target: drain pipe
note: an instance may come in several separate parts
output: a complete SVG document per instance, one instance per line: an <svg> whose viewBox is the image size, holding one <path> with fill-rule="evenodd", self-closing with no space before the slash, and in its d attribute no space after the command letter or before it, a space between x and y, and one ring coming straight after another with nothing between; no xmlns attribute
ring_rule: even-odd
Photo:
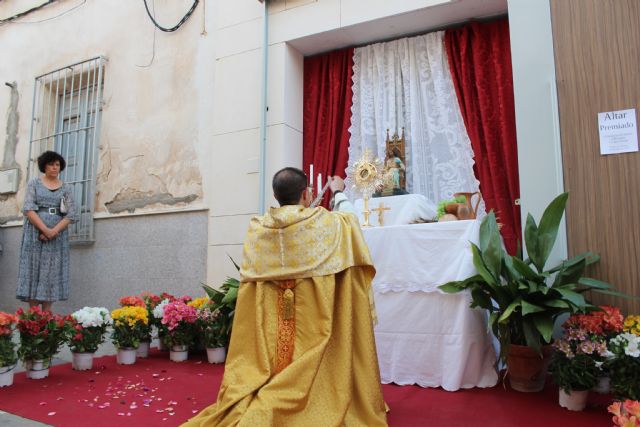
<svg viewBox="0 0 640 427"><path fill-rule="evenodd" d="M262 71L262 98L261 107L262 109L260 133L260 154L259 177L259 212L261 216L265 211L265 199L266 187L265 183L266 167L267 119L267 110L268 112L267 99L268 69L268 0L260 0L263 4L264 8L263 25L263 48Z"/></svg>

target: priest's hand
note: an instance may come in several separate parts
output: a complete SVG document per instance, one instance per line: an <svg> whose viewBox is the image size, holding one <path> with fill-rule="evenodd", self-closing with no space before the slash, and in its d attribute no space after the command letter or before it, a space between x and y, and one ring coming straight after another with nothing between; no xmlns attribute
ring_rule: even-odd
<svg viewBox="0 0 640 427"><path fill-rule="evenodd" d="M344 181L341 177L337 176L335 176L331 178L330 189L333 194L337 191L344 191L345 187L345 185Z"/></svg>

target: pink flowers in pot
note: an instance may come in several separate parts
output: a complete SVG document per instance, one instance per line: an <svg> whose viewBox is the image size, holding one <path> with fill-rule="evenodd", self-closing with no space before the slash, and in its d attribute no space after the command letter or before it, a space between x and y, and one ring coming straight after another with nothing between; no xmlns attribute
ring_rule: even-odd
<svg viewBox="0 0 640 427"><path fill-rule="evenodd" d="M186 304L181 300L176 300L165 305L163 316L161 322L167 329L167 333L163 338L165 343L168 347L183 345L190 345L194 339L195 331L195 325L197 318L197 309Z"/></svg>

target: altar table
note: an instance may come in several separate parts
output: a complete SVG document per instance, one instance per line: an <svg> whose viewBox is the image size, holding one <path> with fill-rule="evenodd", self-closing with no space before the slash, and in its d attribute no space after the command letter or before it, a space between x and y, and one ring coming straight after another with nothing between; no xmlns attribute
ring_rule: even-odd
<svg viewBox="0 0 640 427"><path fill-rule="evenodd" d="M463 279L475 273L469 241L478 241L479 221L470 220L438 223L367 228L363 230L377 272L373 282L374 299L379 322L374 328L382 382L403 385L415 384L425 387L439 387L452 391L462 388L495 386L498 379L494 366L496 359L492 336L487 330L487 316L484 310L470 308L470 295L467 291L456 294L444 294L436 287L449 281Z"/></svg>
<svg viewBox="0 0 640 427"><path fill-rule="evenodd" d="M402 195L372 198L369 200L370 220L370 224L377 226L378 224L379 214L371 210L377 208L382 204L391 209L384 213L384 226L409 224L419 219L426 220L430 220L437 216L437 206L421 194L408 194ZM358 215L361 225L364 221L362 212L364 207L364 203L362 199L357 199L354 204L355 209Z"/></svg>

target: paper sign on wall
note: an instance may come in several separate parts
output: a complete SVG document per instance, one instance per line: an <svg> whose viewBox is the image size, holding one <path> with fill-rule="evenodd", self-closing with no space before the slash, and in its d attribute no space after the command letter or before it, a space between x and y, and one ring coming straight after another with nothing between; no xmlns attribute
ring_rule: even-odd
<svg viewBox="0 0 640 427"><path fill-rule="evenodd" d="M598 122L600 142L600 150L602 155L635 152L639 152L638 141L638 133L636 121L636 110L633 109L615 111L598 113Z"/></svg>

